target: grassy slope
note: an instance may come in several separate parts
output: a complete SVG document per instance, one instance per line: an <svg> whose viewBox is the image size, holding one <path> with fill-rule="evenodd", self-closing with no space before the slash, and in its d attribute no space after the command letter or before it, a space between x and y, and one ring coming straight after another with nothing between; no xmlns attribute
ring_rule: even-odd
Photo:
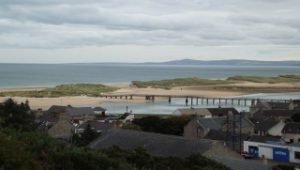
<svg viewBox="0 0 300 170"><path fill-rule="evenodd" d="M275 77L271 77L253 76L236 76L230 77L226 80L241 81L245 81L259 83L287 83L296 82L300 82L300 75L280 75Z"/></svg>
<svg viewBox="0 0 300 170"><path fill-rule="evenodd" d="M133 81L132 84L140 88L150 87L157 88L170 89L174 87L186 86L217 85L223 85L232 84L245 81L259 83L284 83L300 82L300 75L279 75L281 76L274 77L270 77L250 76L236 76L230 77L225 80L214 80L195 78L187 78L169 79L165 80L149 81Z"/></svg>
<svg viewBox="0 0 300 170"><path fill-rule="evenodd" d="M22 91L2 92L1 91L0 96L15 96L34 97L51 97L70 96L78 96L83 95L94 96L98 96L100 93L105 92L109 92L117 90L117 88L103 85L99 84L65 84L63 85L59 85L55 87L51 88L47 88L43 90L35 91Z"/></svg>
<svg viewBox="0 0 300 170"><path fill-rule="evenodd" d="M229 80L214 80L202 79L194 77L195 78L182 78L172 79L153 81L133 81L132 84L140 88L150 87L157 88L170 89L174 87L184 86L188 86L207 85L217 85L230 84L235 83L235 81Z"/></svg>

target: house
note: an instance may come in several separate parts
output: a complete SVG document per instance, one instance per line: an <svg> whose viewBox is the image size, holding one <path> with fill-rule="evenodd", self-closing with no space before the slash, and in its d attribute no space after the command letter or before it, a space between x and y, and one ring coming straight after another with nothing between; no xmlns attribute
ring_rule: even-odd
<svg viewBox="0 0 300 170"><path fill-rule="evenodd" d="M225 116L229 113L235 114L239 114L237 110L234 108L220 108L222 107L216 108L194 108L190 107L192 108L184 108L178 109L173 112L174 115L194 115L206 118L216 117Z"/></svg>
<svg viewBox="0 0 300 170"><path fill-rule="evenodd" d="M274 136L281 136L282 134L281 132L285 124L285 121L281 120L278 120L274 118L270 118L260 119L250 118L250 119L253 123L255 125L254 130L254 135L263 136L269 135Z"/></svg>
<svg viewBox="0 0 300 170"><path fill-rule="evenodd" d="M148 153L152 155L159 156L174 156L183 157L188 156L195 153L202 153L206 152L210 147L211 149L212 141L203 139L201 140L196 140L188 139L178 136L160 134L147 132L138 131L122 129L111 129L103 136L98 138L89 145L90 148L95 149L103 149L108 148L113 146L117 146L122 149L129 150L133 150L139 147L146 149Z"/></svg>
<svg viewBox="0 0 300 170"><path fill-rule="evenodd" d="M293 115L296 113L299 113L299 110L286 110L278 109L274 109L272 110L262 110L258 111L253 114L253 118L258 119L262 119L273 118L277 120L284 120L288 119Z"/></svg>
<svg viewBox="0 0 300 170"><path fill-rule="evenodd" d="M50 107L50 108L37 118L37 122L41 122L40 123L45 125L50 126L54 124L58 121L61 116L62 118L61 114L65 113L68 106L64 106L54 105Z"/></svg>
<svg viewBox="0 0 300 170"><path fill-rule="evenodd" d="M254 105L250 107L250 112L253 113L258 112L256 111L271 110L296 110L300 109L300 100L296 100L284 101L280 102L270 101L258 100L258 102Z"/></svg>
<svg viewBox="0 0 300 170"><path fill-rule="evenodd" d="M105 116L106 115L106 111L108 111L104 108L100 107L94 107L93 110L95 114Z"/></svg>
<svg viewBox="0 0 300 170"><path fill-rule="evenodd" d="M114 124L106 122L101 122L93 120L89 121L88 121L82 124L81 124L74 128L74 133L77 134L83 133L84 131L87 127L88 126L90 126L91 129L98 133L103 133L114 127Z"/></svg>
<svg viewBox="0 0 300 170"><path fill-rule="evenodd" d="M61 113L65 113L67 108L71 107L73 107L69 105L67 106L54 105L50 107L47 111L49 113L55 113L60 114Z"/></svg>
<svg viewBox="0 0 300 170"><path fill-rule="evenodd" d="M290 106L290 109L293 109L298 110L296 109L300 110L300 99L296 100L292 100L292 102Z"/></svg>
<svg viewBox="0 0 300 170"><path fill-rule="evenodd" d="M199 117L192 119L184 128L184 132L183 136L187 138L205 138L209 137L209 139L220 140L225 140L226 136L226 131L229 124L229 118L228 120L227 117L204 118L200 118ZM241 129L242 133L250 135L253 131L254 127L254 124L247 118L243 116L241 119ZM240 125L240 123L236 121L236 128L239 129ZM235 120L239 120L239 117L238 119Z"/></svg>
<svg viewBox="0 0 300 170"><path fill-rule="evenodd" d="M90 120L94 120L96 119L96 115L94 113L93 109L89 107L78 107L66 106L62 106L54 105L49 108L44 114L37 119L37 121L40 125L39 126L40 129L48 129L55 124L60 120L67 120L71 122L75 125L83 123L85 121Z"/></svg>
<svg viewBox="0 0 300 170"><path fill-rule="evenodd" d="M60 139L65 141L69 141L71 139L72 135L72 131L74 127L71 122L67 120L61 119L53 125L53 126L48 129L48 135L54 138Z"/></svg>
<svg viewBox="0 0 300 170"><path fill-rule="evenodd" d="M80 123L81 123L88 120L94 120L96 119L96 115L94 113L93 109L90 107L68 107L66 110L66 116L70 118L72 121L76 121Z"/></svg>
<svg viewBox="0 0 300 170"><path fill-rule="evenodd" d="M282 130L282 140L286 143L300 143L300 122L288 122L288 124L287 122Z"/></svg>

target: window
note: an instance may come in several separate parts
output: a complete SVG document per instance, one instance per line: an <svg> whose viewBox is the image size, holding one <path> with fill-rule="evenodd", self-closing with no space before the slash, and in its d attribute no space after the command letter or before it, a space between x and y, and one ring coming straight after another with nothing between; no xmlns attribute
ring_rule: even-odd
<svg viewBox="0 0 300 170"><path fill-rule="evenodd" d="M295 159L300 159L300 152L295 151Z"/></svg>

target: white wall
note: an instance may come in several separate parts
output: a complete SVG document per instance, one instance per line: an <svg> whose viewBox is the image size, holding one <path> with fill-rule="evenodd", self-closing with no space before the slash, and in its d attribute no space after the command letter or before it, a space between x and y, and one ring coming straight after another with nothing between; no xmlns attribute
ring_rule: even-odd
<svg viewBox="0 0 300 170"><path fill-rule="evenodd" d="M274 136L282 136L282 133L281 132L283 128L285 125L284 121L281 120L281 121L276 124L275 126L270 129L269 128L268 134Z"/></svg>
<svg viewBox="0 0 300 170"><path fill-rule="evenodd" d="M248 141L244 141L243 150L244 151L248 152L249 145L250 146L254 146L258 147L259 157L262 157L263 154L265 158L269 159L273 159L273 148L288 148L289 152L289 156L290 162L296 163L300 163L300 159L295 159L295 153L293 152L297 151L300 152L300 146L296 146L282 145L278 145L263 143Z"/></svg>
<svg viewBox="0 0 300 170"><path fill-rule="evenodd" d="M297 151L300 152L300 147L291 147L289 148L290 154L290 162L296 163L300 163L300 159L295 159L295 153L293 152Z"/></svg>
<svg viewBox="0 0 300 170"><path fill-rule="evenodd" d="M268 146L260 146L259 149L259 157L264 158L262 157L269 159L273 159L273 148Z"/></svg>

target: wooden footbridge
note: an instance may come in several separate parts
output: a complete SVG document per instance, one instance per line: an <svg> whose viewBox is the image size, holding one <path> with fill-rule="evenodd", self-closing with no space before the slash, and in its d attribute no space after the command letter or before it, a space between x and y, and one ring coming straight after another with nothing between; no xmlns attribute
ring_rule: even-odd
<svg viewBox="0 0 300 170"><path fill-rule="evenodd" d="M146 101L149 101L154 102L156 98L165 99L167 99L171 105L172 99L178 98L185 99L185 103L187 105L185 106L192 105L190 106L202 104L201 105L207 104L205 105L230 105L247 106L251 106L255 105L258 101L262 101L275 102L286 103L290 102L290 100L270 99L251 98L247 97L208 97L189 95L171 95L145 94L101 94L100 97L105 98L116 99L133 100L134 97L141 97L145 98Z"/></svg>

